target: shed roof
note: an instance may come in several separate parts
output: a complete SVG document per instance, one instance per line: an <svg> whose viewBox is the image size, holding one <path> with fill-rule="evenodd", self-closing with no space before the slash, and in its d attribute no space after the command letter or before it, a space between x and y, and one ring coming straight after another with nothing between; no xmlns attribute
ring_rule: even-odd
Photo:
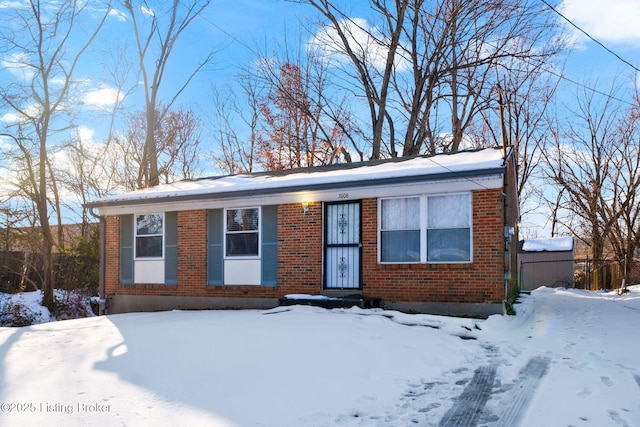
<svg viewBox="0 0 640 427"><path fill-rule="evenodd" d="M98 208L108 206L120 206L152 202L187 200L202 198L223 198L231 195L235 197L282 193L306 190L338 189L342 187L365 187L383 184L404 183L454 178L472 179L476 177L504 173L504 159L500 148L488 148L432 156L409 157L278 171L188 179L122 194L109 196L89 202L84 206L91 208Z"/></svg>
<svg viewBox="0 0 640 427"><path fill-rule="evenodd" d="M572 237L554 237L556 238L533 239L528 239L521 241L520 250L523 252L558 252L573 251L574 241Z"/></svg>

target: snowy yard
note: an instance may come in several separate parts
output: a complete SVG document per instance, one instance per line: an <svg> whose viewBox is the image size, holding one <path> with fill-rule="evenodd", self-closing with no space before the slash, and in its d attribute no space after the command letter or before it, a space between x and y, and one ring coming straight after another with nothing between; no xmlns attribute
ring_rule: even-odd
<svg viewBox="0 0 640 427"><path fill-rule="evenodd" d="M247 426L474 426L640 426L640 341L636 332L640 323L640 287L636 286L626 295L543 288L523 297L516 316L493 316L486 320L462 319L374 310L327 310L303 306L282 307L267 311L221 311L146 313L127 314L48 323L22 328L0 328L0 425L15 426L51 425L56 426L176 425Z"/></svg>

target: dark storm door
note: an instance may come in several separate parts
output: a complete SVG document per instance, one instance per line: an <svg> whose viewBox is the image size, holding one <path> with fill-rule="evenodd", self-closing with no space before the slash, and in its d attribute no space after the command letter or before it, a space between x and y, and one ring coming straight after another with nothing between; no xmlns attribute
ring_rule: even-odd
<svg viewBox="0 0 640 427"><path fill-rule="evenodd" d="M361 255L362 251L361 236L361 202L349 202L345 203L331 203L325 205L325 289L361 289Z"/></svg>

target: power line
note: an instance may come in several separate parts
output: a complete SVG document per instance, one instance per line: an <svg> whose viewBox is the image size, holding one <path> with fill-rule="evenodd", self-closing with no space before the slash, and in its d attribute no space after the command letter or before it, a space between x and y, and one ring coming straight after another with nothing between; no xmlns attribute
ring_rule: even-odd
<svg viewBox="0 0 640 427"><path fill-rule="evenodd" d="M611 99L631 106L635 106L637 104L622 99L617 97L610 94L586 85L565 76L564 74L553 71L549 68L543 68L546 72L555 76L561 79L569 82L575 85L591 91L598 94Z"/></svg>
<svg viewBox="0 0 640 427"><path fill-rule="evenodd" d="M592 36L552 6L545 0L541 0L542 4L543 3L553 11L565 20L576 29L582 33L594 42L621 61L635 70L635 71L640 72L640 68L635 66L599 41Z"/></svg>

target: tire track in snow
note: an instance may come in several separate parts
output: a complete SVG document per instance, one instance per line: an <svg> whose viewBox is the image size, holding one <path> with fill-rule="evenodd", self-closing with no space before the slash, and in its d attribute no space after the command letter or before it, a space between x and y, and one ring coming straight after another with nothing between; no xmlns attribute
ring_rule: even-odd
<svg viewBox="0 0 640 427"><path fill-rule="evenodd" d="M496 363L478 368L474 373L474 376L457 399L453 407L444 415L439 424L440 427L468 427L477 426L484 407L491 396L492 390L496 375L497 367Z"/></svg>
<svg viewBox="0 0 640 427"><path fill-rule="evenodd" d="M463 427L476 427L482 420L485 425L506 426L511 427L519 424L537 388L549 369L550 358L542 356L533 356L520 371L518 376L502 399L509 404L499 406L503 412L491 414L491 417L487 418L485 407L492 394L497 370L497 363L481 367L476 370L473 378L457 399L453 407L447 412L439 423L440 427L458 426ZM480 419L484 414L485 420Z"/></svg>
<svg viewBox="0 0 640 427"><path fill-rule="evenodd" d="M500 405L500 407L505 409L505 412L498 414L499 419L496 425L503 426L513 426L518 425L532 398L534 393L541 381L548 371L550 361L550 357L534 356L528 362L520 371L519 375L509 393L509 397L505 397L504 401L510 403L506 405Z"/></svg>

